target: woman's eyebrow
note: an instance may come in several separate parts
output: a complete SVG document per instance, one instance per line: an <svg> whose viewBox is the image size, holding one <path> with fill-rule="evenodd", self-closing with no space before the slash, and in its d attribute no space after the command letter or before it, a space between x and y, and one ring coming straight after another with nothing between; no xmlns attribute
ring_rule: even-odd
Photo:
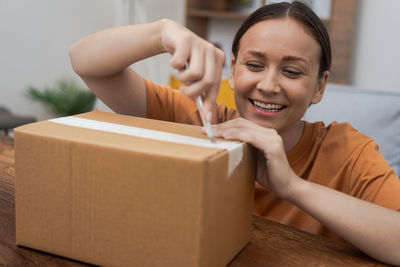
<svg viewBox="0 0 400 267"><path fill-rule="evenodd" d="M282 59L282 61L299 61L303 62L308 65L309 65L308 59L307 61L305 58L296 56L284 56Z"/></svg>
<svg viewBox="0 0 400 267"><path fill-rule="evenodd" d="M308 65L309 65L309 61L303 57L296 56L290 55L286 56L285 55L282 59L282 61L288 62L293 61L300 61ZM264 59L266 58L265 54L259 51L255 50L250 50L246 52L246 53L256 57L260 59Z"/></svg>
<svg viewBox="0 0 400 267"><path fill-rule="evenodd" d="M246 52L251 55L261 59L265 59L265 57L264 53L263 53L259 51L253 50L248 51Z"/></svg>

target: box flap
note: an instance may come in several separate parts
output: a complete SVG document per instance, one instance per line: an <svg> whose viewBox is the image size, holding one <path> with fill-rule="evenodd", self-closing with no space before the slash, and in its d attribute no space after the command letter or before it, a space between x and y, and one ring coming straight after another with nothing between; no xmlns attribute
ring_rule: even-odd
<svg viewBox="0 0 400 267"><path fill-rule="evenodd" d="M241 160L243 147L243 143L220 140L215 144L211 143L201 131L200 126L195 126L141 118L137 117L115 114L97 111L94 111L76 116L64 117L23 126L16 129L16 131L37 135L45 137L103 146L111 146L114 148L139 151L143 153L149 153L178 158L189 158L195 160L203 160L207 158L229 154L228 169L228 174L230 174Z"/></svg>

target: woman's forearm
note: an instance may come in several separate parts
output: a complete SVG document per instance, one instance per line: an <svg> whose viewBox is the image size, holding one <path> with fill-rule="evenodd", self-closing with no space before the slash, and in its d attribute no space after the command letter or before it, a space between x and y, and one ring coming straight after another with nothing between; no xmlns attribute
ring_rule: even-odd
<svg viewBox="0 0 400 267"><path fill-rule="evenodd" d="M313 183L302 180L298 189L288 200L318 220L323 224L338 234L368 255L383 262L391 264L400 265L400 213L365 201L353 197L329 188Z"/></svg>
<svg viewBox="0 0 400 267"><path fill-rule="evenodd" d="M110 76L120 72L130 65L143 59L165 52L165 50L161 44L161 34L163 26L170 21L163 19L152 23L136 25L132 25L104 30L90 35L73 44L70 49L70 53L71 63L75 72L81 76L90 77Z"/></svg>
<svg viewBox="0 0 400 267"><path fill-rule="evenodd" d="M222 69L225 57L222 51L209 42L201 38L182 25L167 19L162 19L152 23L137 25L130 25L101 31L88 36L75 43L70 49L70 58L73 69L93 92L108 106L116 112L126 114L141 116L146 116L146 89L143 77L136 73L129 66L141 60L163 53L168 53L172 56L170 63L171 67L178 70L178 79L185 84L180 89L186 95L193 98L203 96L204 103L203 114L216 114L216 99L220 82Z"/></svg>

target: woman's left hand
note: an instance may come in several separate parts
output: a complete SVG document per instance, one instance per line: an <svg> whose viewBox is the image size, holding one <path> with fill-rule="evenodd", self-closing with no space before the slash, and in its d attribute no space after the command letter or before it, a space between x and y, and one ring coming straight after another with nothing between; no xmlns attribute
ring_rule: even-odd
<svg viewBox="0 0 400 267"><path fill-rule="evenodd" d="M282 198L286 199L292 196L300 179L294 172L289 165L281 136L273 129L260 126L248 120L241 118L239 118L216 125L212 125L212 129L215 136L230 140L238 140L249 143L258 149L257 158L257 174L256 178L259 183Z"/></svg>

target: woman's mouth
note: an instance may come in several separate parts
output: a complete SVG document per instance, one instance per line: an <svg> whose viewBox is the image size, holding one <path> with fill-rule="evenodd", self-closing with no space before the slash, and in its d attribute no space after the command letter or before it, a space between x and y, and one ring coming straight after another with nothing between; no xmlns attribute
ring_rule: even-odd
<svg viewBox="0 0 400 267"><path fill-rule="evenodd" d="M259 101L250 99L251 102L257 111L264 113L277 113L281 111L286 108L286 105L274 104L270 103L266 103Z"/></svg>

